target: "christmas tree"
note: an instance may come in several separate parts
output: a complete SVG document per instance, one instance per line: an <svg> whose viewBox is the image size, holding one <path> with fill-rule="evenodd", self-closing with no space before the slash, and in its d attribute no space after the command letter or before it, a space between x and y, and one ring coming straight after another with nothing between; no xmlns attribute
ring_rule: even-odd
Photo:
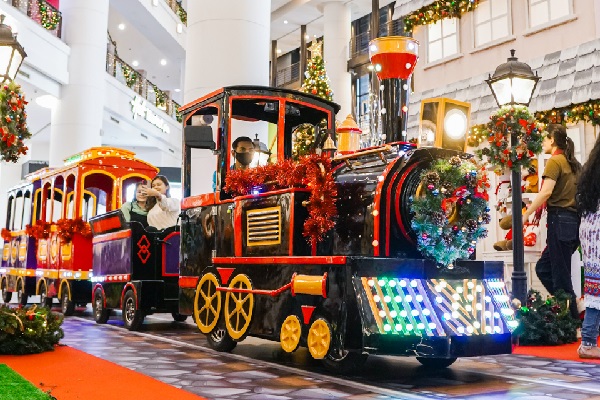
<svg viewBox="0 0 600 400"><path fill-rule="evenodd" d="M322 57L322 43L316 41L309 49L311 53L311 59L309 60L305 74L305 80L300 91L318 96L330 101L333 101L333 93L331 89L325 68L325 63Z"/></svg>

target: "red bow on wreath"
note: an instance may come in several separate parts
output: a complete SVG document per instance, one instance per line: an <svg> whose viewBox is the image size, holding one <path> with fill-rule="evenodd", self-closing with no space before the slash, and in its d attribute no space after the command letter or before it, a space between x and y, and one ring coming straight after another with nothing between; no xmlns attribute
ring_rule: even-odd
<svg viewBox="0 0 600 400"><path fill-rule="evenodd" d="M462 186L456 189L455 189L451 196L442 200L441 207L444 212L448 211L447 210L447 206L455 203L469 193L467 188L465 187L467 186Z"/></svg>

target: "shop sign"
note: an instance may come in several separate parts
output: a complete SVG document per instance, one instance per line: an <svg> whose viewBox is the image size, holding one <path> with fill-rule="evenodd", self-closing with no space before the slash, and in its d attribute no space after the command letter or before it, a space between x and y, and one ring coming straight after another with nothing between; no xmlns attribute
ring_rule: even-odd
<svg viewBox="0 0 600 400"><path fill-rule="evenodd" d="M147 105L147 101L143 98L139 96L135 96L130 103L132 107L133 118L134 120L139 116L143 118L150 123L154 125L159 129L167 134L171 133L169 127L166 121L151 110Z"/></svg>

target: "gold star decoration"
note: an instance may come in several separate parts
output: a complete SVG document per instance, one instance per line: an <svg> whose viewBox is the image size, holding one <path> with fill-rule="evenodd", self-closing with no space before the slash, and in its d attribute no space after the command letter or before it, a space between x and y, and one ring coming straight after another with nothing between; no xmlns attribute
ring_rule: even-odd
<svg viewBox="0 0 600 400"><path fill-rule="evenodd" d="M314 58L318 56L322 57L322 42L315 41L312 44L308 49L309 50L311 54L311 58Z"/></svg>

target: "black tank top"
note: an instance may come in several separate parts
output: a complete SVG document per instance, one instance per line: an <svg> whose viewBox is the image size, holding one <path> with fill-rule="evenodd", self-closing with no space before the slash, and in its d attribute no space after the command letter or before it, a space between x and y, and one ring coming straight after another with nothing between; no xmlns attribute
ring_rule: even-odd
<svg viewBox="0 0 600 400"><path fill-rule="evenodd" d="M147 215L142 215L137 213L133 211L133 202L131 202L130 207L130 221L133 221L138 222L143 225L144 228L148 226L147 217Z"/></svg>

